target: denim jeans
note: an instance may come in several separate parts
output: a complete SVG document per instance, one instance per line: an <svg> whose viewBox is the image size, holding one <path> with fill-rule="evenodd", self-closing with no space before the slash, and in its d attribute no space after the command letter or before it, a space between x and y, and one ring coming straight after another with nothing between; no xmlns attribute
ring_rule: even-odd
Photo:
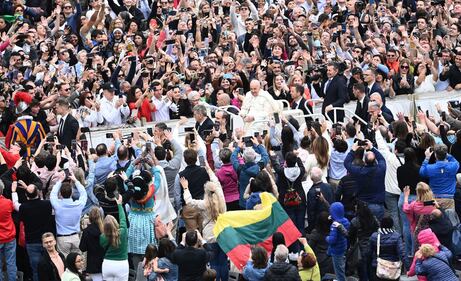
<svg viewBox="0 0 461 281"><path fill-rule="evenodd" d="M398 205L400 195L387 192L385 194L386 211L386 215L394 219L394 230L400 233L402 233L399 216Z"/></svg>
<svg viewBox="0 0 461 281"><path fill-rule="evenodd" d="M305 228L305 227L306 205L302 204L296 207L285 207L285 210L290 218L293 222L300 232L302 236L304 236ZM298 242L300 241L295 241L291 246L290 244L289 251L295 253L296 253L303 249L302 245Z"/></svg>
<svg viewBox="0 0 461 281"><path fill-rule="evenodd" d="M29 262L32 270L33 276L33 281L38 281L38 264L41 258L43 251L43 249L42 244L26 244L26 247L29 258Z"/></svg>
<svg viewBox="0 0 461 281"><path fill-rule="evenodd" d="M304 204L302 204L296 207L285 207L285 210L288 215L298 229L301 233L302 234L304 234L305 225L306 207Z"/></svg>
<svg viewBox="0 0 461 281"><path fill-rule="evenodd" d="M380 222L384 215L384 205L382 204L368 203L368 206L373 215L379 220Z"/></svg>
<svg viewBox="0 0 461 281"><path fill-rule="evenodd" d="M332 260L335 273L336 277L336 280L340 281L344 281L346 280L345 267L345 255L332 255Z"/></svg>
<svg viewBox="0 0 461 281"><path fill-rule="evenodd" d="M413 255L414 251L414 243L410 226L410 223L407 216L403 211L404 198L404 194L402 192L399 199L398 207L399 205L399 213L403 228L403 238L405 245L405 253L406 255L405 260L405 264L406 268L410 268L409 267L410 260L408 258L408 257ZM409 203L410 203L416 200L416 195L409 195L408 202Z"/></svg>
<svg viewBox="0 0 461 281"><path fill-rule="evenodd" d="M16 241L15 239L12 241L7 243L1 244L0 245L0 268L4 267L2 265L3 257L5 257L6 266L8 281L15 281L16 279L17 274L16 259ZM0 269L0 281L3 281L3 273Z"/></svg>
<svg viewBox="0 0 461 281"><path fill-rule="evenodd" d="M227 260L227 256L218 244L219 243L209 243L207 247L209 252L210 252L210 267L215 270L217 274L216 279L216 281L227 281L229 276L229 270Z"/></svg>

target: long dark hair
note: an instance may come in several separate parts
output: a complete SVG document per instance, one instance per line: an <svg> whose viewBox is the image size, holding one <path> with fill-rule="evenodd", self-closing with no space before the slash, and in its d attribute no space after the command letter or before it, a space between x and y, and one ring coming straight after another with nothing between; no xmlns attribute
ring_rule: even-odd
<svg viewBox="0 0 461 281"><path fill-rule="evenodd" d="M81 281L83 281L85 280L84 276L80 273L75 264L75 262L78 256L81 256L82 258L82 255L78 253L72 252L73 253L69 253L66 258L66 265L68 270L73 273L77 275Z"/></svg>
<svg viewBox="0 0 461 281"><path fill-rule="evenodd" d="M283 233L279 232L275 232L272 237L272 243L273 247L271 253L271 263L274 259L274 257L275 249L276 249L278 245L286 245L285 239Z"/></svg>
<svg viewBox="0 0 461 281"><path fill-rule="evenodd" d="M357 209L356 214L361 226L363 229L367 229L369 231L370 235L378 229L378 223L368 206L365 202L359 200L358 202L357 200Z"/></svg>
<svg viewBox="0 0 461 281"><path fill-rule="evenodd" d="M404 156L405 164L409 165L415 168L419 169L420 165L418 163L416 152L413 148L409 147L408 147L403 150Z"/></svg>
<svg viewBox="0 0 461 281"><path fill-rule="evenodd" d="M158 245L158 257L160 258L165 257L169 259L176 248L173 242L167 238L161 238Z"/></svg>
<svg viewBox="0 0 461 281"><path fill-rule="evenodd" d="M294 136L293 132L289 126L284 126L282 129L281 134L282 150L282 154L285 159L285 156L288 152L293 151L295 145Z"/></svg>

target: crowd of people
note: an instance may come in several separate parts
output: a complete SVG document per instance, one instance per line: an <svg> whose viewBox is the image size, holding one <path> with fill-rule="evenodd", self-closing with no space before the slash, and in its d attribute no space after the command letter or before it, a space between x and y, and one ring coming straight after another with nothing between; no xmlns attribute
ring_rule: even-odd
<svg viewBox="0 0 461 281"><path fill-rule="evenodd" d="M353 275L360 280L398 280L402 275L417 276L418 280L459 280L455 269L461 252L459 217L461 213L461 110L459 100L435 105L435 111L393 112L385 103L398 95L461 90L460 0L379 1L346 0L192 1L188 0L60 1L0 0L0 136L4 137L4 147L0 149L0 265L0 280L64 281L85 280L228 280L238 272L240 280L345 280ZM303 236L289 246L280 232L272 233L272 250L253 244L250 258L242 271L237 270L220 246L213 230L219 215L230 211L259 210L263 191L275 197ZM116 128L137 127L130 136L113 129L104 142L92 144L90 136L97 127ZM347 103L356 104L355 117L349 120L340 109ZM324 119L312 114L320 102ZM243 120L243 126L234 126L237 116ZM283 113L287 103L293 115ZM193 119L196 126L186 125Z"/></svg>

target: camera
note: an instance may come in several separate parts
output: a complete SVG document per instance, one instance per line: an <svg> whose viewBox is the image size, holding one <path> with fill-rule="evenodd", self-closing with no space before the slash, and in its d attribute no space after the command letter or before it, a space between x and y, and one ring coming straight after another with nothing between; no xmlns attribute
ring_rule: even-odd
<svg viewBox="0 0 461 281"><path fill-rule="evenodd" d="M445 0L432 0L431 3L432 6L439 6L437 5L445 6Z"/></svg>

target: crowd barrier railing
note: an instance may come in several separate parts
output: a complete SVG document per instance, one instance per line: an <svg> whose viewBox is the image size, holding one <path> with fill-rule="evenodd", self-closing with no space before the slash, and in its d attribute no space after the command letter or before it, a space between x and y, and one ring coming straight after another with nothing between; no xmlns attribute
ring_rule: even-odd
<svg viewBox="0 0 461 281"><path fill-rule="evenodd" d="M414 114L415 108L419 105L423 111L428 110L431 115L440 118L435 107L436 102L441 105L442 110L447 110L447 101L461 100L461 91L444 91L440 92L432 92L397 96L392 99L387 99L385 104L393 113L395 118L397 118L396 114L400 112L406 115L410 115ZM157 122L150 122L141 126L129 127L118 127L114 128L108 127L102 127L90 128L94 143L107 142L105 135L115 130L120 129L124 135L129 134L134 131L141 130L147 130L148 127L152 128ZM337 119L331 120L326 116L321 115L323 114L313 112L308 109L309 115L303 115L298 113L294 114L287 101L283 103L288 105L288 109L285 109L281 112L285 115L292 115L302 124L305 117L313 117L311 118L323 117L334 124ZM366 121L355 115L356 101L351 101L342 108L334 108L335 116L337 110L343 110L347 118L354 117L362 123L366 125ZM232 128L243 128L245 124L240 116L230 113L232 117ZM308 102L314 102L314 109L324 100L320 99L310 99L305 102L304 106L307 108ZM232 106L225 106L223 107L213 107L214 109L227 111L228 108L234 108L239 111L238 107ZM167 126L172 127L176 125L177 120L166 121ZM192 126L196 123L192 117L183 127L188 126ZM178 135L183 137L184 133L181 128ZM268 122L266 120L257 122Z"/></svg>

